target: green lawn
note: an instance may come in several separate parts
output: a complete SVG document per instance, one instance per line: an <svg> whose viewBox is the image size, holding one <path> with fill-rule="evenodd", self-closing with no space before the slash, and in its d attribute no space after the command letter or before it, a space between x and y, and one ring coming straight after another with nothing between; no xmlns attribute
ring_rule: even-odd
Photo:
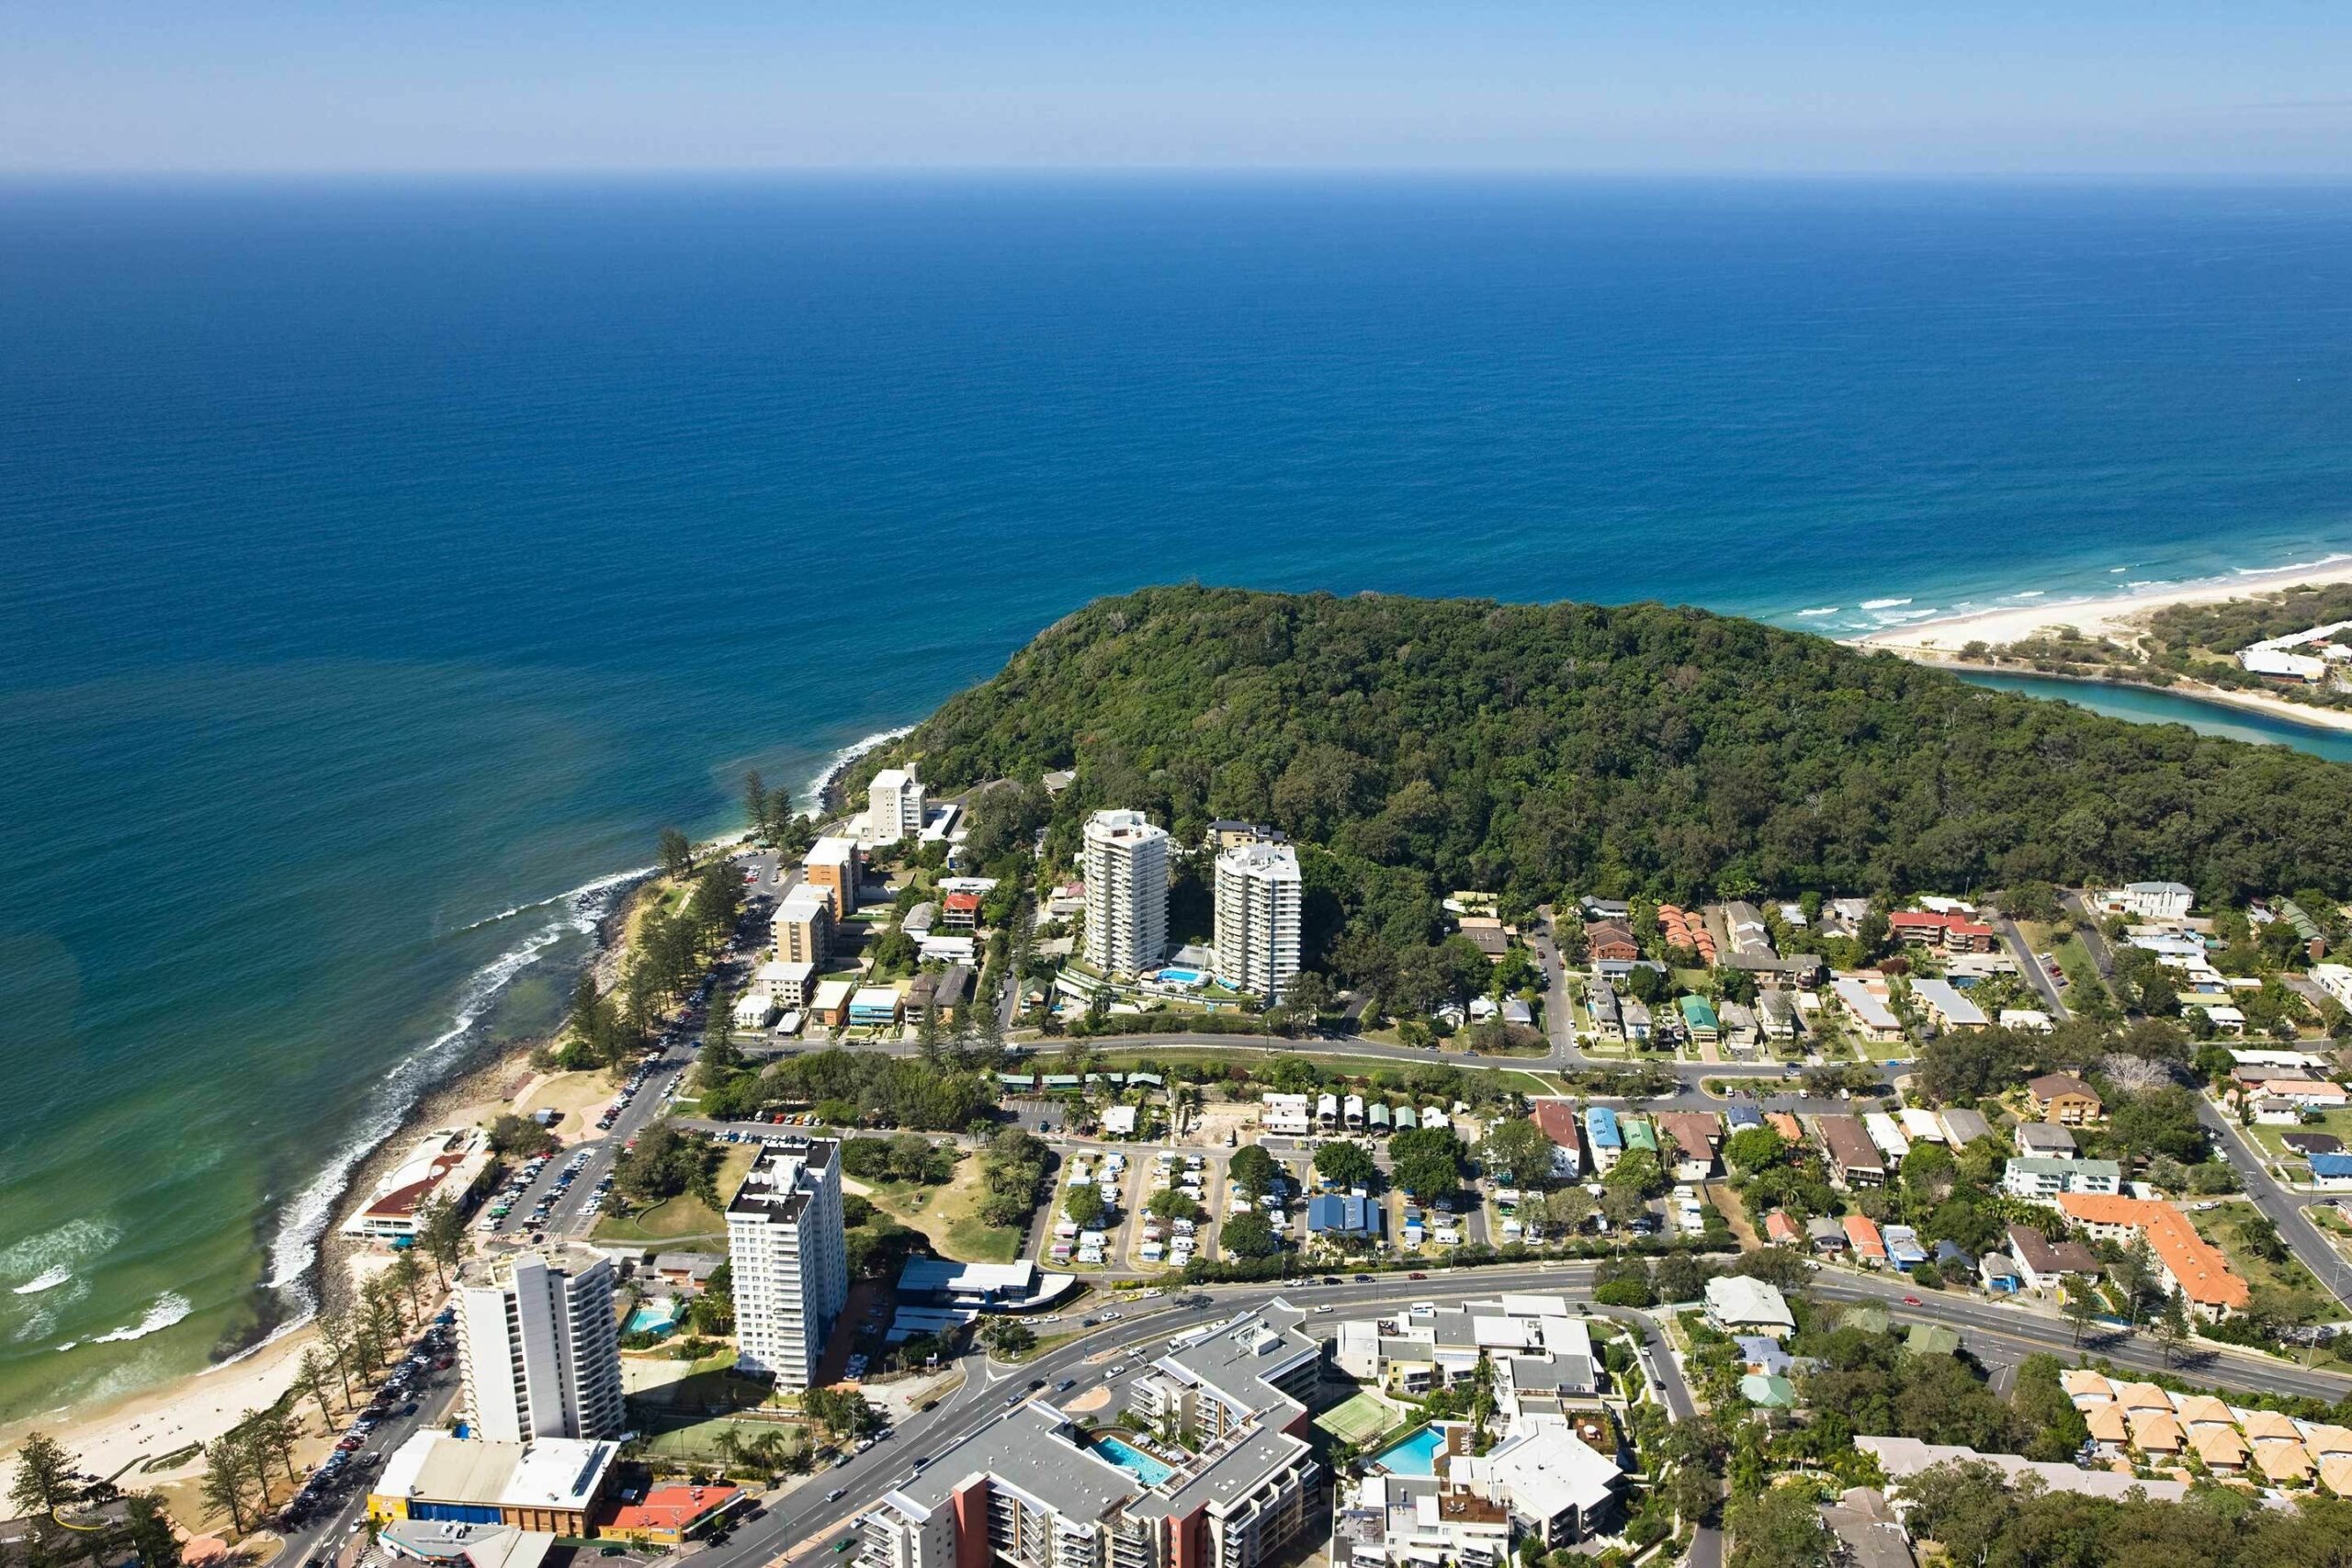
<svg viewBox="0 0 2352 1568"><path fill-rule="evenodd" d="M2275 1302L2297 1324L2335 1319L2342 1310L2301 1263L2290 1255L2275 1264L2255 1255L2239 1234L2242 1223L2257 1215L2251 1203L2227 1202L2215 1210L2188 1214L2199 1234L2226 1253L2232 1269L2244 1278L2257 1295Z"/></svg>
<svg viewBox="0 0 2352 1568"><path fill-rule="evenodd" d="M2298 1132L2331 1134L2346 1141L2347 1147L2352 1147L2352 1110L2320 1112L2317 1121L2298 1126L2252 1126L2243 1130L2273 1159L2301 1160L2301 1156L2290 1153L2282 1140L2286 1134Z"/></svg>
<svg viewBox="0 0 2352 1568"><path fill-rule="evenodd" d="M612 1212L602 1215L591 1235L592 1241L621 1245L663 1245L694 1242L725 1242L728 1232L724 1216L691 1195L680 1194L627 1217ZM723 1157L715 1186L723 1200L732 1194L763 1150L760 1145L722 1145Z"/></svg>
<svg viewBox="0 0 2352 1568"><path fill-rule="evenodd" d="M1006 1263L1016 1260L1023 1236L1023 1226L988 1226L978 1217L977 1209L985 1193L977 1155L958 1161L953 1180L946 1185L927 1187L906 1183L869 1184L868 1201L909 1228L923 1232L939 1255L963 1262Z"/></svg>

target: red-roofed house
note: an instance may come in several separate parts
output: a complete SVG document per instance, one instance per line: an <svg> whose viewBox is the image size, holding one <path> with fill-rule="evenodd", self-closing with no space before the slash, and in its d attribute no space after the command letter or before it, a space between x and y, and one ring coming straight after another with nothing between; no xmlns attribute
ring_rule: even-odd
<svg viewBox="0 0 2352 1568"><path fill-rule="evenodd" d="M942 924L945 929L969 931L977 929L981 903L980 896L973 892L959 891L946 894L942 901Z"/></svg>
<svg viewBox="0 0 2352 1568"><path fill-rule="evenodd" d="M1531 1101L1531 1119L1555 1145L1555 1173L1568 1179L1578 1177L1583 1169L1579 1115L1573 1102L1563 1098L1537 1098Z"/></svg>
<svg viewBox="0 0 2352 1568"><path fill-rule="evenodd" d="M1775 1245L1796 1245L1801 1241L1802 1235L1792 1219L1783 1210L1774 1209L1766 1216L1766 1232L1769 1241Z"/></svg>
<svg viewBox="0 0 2352 1568"><path fill-rule="evenodd" d="M637 1502L623 1501L608 1520L600 1521L595 1531L601 1538L625 1540L668 1546L676 1546L707 1527L744 1494L733 1484L693 1485L679 1483L653 1486Z"/></svg>
<svg viewBox="0 0 2352 1568"><path fill-rule="evenodd" d="M1842 1224L1856 1260L1873 1266L1885 1263L1888 1254L1879 1228L1867 1215L1855 1214L1843 1217Z"/></svg>

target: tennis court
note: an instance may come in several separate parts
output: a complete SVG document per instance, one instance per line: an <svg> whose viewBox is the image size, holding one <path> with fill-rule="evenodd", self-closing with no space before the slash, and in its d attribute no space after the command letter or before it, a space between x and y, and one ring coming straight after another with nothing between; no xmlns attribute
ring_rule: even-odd
<svg viewBox="0 0 2352 1568"><path fill-rule="evenodd" d="M1316 1416L1315 1424L1336 1438L1360 1448L1392 1426L1396 1418L1393 1411L1375 1395L1363 1391Z"/></svg>

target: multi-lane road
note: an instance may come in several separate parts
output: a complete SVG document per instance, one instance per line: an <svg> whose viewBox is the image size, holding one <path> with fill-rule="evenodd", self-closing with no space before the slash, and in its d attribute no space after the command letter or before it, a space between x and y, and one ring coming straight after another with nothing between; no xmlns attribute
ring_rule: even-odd
<svg viewBox="0 0 2352 1568"><path fill-rule="evenodd" d="M1456 1301L1506 1291L1589 1292L1596 1264L1558 1261L1537 1265L1431 1270L1420 1280L1387 1273L1368 1283L1202 1287L1126 1308L1124 1314L1020 1366L1000 1366L977 1354L965 1359L965 1385L931 1410L908 1416L887 1440L770 1498L763 1517L736 1528L729 1540L705 1552L707 1568L733 1568L781 1559L797 1565L833 1561L832 1546L877 1496L910 1475L917 1459L929 1459L1006 1412L1009 1400L1042 1382L1041 1397L1063 1404L1109 1383L1114 1398L1180 1331L1238 1315L1282 1300L1305 1310L1330 1306L1332 1320L1397 1308L1418 1300ZM1943 1324L1987 1364L2011 1364L2034 1351L2075 1352L2073 1327L2056 1317L1956 1294L1932 1292L1907 1305L1905 1282L1824 1270L1812 1280L1813 1292L1826 1299L1883 1304L1899 1319ZM2218 1348L2173 1359L2173 1371L2222 1388L2293 1393L2333 1401L2352 1393L2352 1376L2289 1367L2256 1354ZM1634 1327L1650 1349L1660 1397L1678 1420L1696 1412L1692 1396L1653 1317L1623 1310L1592 1307ZM2165 1365L2159 1349L2132 1336L2087 1339L2082 1348L2119 1366L2153 1371ZM1714 1568L1721 1546L1710 1531L1692 1550L1695 1568Z"/></svg>

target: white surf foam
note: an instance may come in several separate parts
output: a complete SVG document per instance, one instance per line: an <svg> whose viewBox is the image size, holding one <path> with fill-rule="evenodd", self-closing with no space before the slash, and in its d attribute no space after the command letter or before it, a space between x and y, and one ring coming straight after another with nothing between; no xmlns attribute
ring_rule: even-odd
<svg viewBox="0 0 2352 1568"><path fill-rule="evenodd" d="M1820 617L1838 614L1840 607L1837 606L1809 608L1797 612L1797 615L1802 618Z"/></svg>
<svg viewBox="0 0 2352 1568"><path fill-rule="evenodd" d="M1860 603L1860 608L1870 611L1888 609L1910 604L1913 601L1908 597L1894 597L1867 600Z"/></svg>
<svg viewBox="0 0 2352 1568"><path fill-rule="evenodd" d="M2045 596L2047 591L2041 590L2019 591L2010 596L2015 599L2021 600L2034 599Z"/></svg>
<svg viewBox="0 0 2352 1568"><path fill-rule="evenodd" d="M71 1220L51 1230L20 1239L0 1252L0 1281L11 1281L12 1293L25 1295L51 1290L72 1279L75 1265L108 1252L121 1237L119 1228L107 1222L85 1217Z"/></svg>
<svg viewBox="0 0 2352 1568"><path fill-rule="evenodd" d="M61 1264L48 1269L26 1283L13 1287L12 1294L29 1295L51 1290L64 1283L74 1276L71 1268Z"/></svg>
<svg viewBox="0 0 2352 1568"><path fill-rule="evenodd" d="M821 815L819 805L826 790L839 775L866 751L910 733L915 726L910 725L871 734L834 752L817 774L810 780L797 804L798 808L812 815Z"/></svg>
<svg viewBox="0 0 2352 1568"><path fill-rule="evenodd" d="M316 1258L317 1247L353 1170L400 1127L414 1106L459 1056L501 992L568 933L593 933L611 907L614 893L647 874L639 869L604 876L555 897L519 907L498 919L556 905L558 912L513 946L473 973L461 987L449 1027L385 1073L387 1089L374 1100L372 1115L286 1206L269 1249L270 1270L265 1283L285 1294L295 1310L280 1333L310 1316L317 1303L304 1280Z"/></svg>
<svg viewBox="0 0 2352 1568"><path fill-rule="evenodd" d="M96 1337L91 1343L117 1343L140 1339L174 1325L191 1314L193 1308L187 1299L175 1292L164 1292L149 1309L137 1324Z"/></svg>

